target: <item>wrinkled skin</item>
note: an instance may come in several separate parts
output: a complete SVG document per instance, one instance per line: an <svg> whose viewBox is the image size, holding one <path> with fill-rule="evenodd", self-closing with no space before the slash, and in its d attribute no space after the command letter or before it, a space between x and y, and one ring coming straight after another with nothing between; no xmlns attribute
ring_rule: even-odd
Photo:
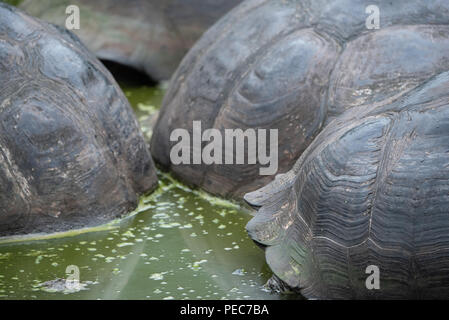
<svg viewBox="0 0 449 320"><path fill-rule="evenodd" d="M138 195L156 188L157 180L154 165L135 118L127 100L110 74L73 34L49 24L41 22L7 5L0 3L0 208L0 236L38 232L53 232L101 224L128 212L137 206Z"/></svg>
<svg viewBox="0 0 449 320"><path fill-rule="evenodd" d="M168 80L185 54L204 31L242 0L95 0L46 0L40 1L26 0L19 6L32 15L61 26L65 26L67 5L77 5L80 10L80 30L73 30L93 53L101 59L109 60L129 66L147 73L155 81Z"/></svg>
<svg viewBox="0 0 449 320"><path fill-rule="evenodd" d="M246 192L253 191L271 181L275 177L259 175L260 165L174 165L170 160L170 151L177 142L170 142L170 134L177 128L187 129L192 136L192 121L201 121L202 129L215 128L220 130L258 128L279 130L279 174L289 170L322 129L335 118L349 109L357 110L359 106L375 103L383 105L408 92L431 76L446 69L449 65L448 53L449 45L446 26L449 15L447 1L364 1L342 0L333 1L317 0L290 1L268 0L250 0L242 3L205 33L185 58L174 75L153 134L151 150L155 160L186 183L203 188L211 193L240 200ZM367 30L365 8L369 5L380 6L381 30Z"/></svg>
<svg viewBox="0 0 449 320"><path fill-rule="evenodd" d="M449 71L448 59L449 31L449 3L441 1L370 1L366 3L380 5L382 29L372 32L358 32L360 5L364 1L333 1L334 19L314 27L327 34L333 29L333 39L349 39L331 73L328 93L325 104L328 114L324 127L289 171L276 177L274 181L264 187L245 196L249 203L260 208L256 216L247 225L249 236L265 248L267 263L281 281L308 298L323 299L405 299L440 299L449 297L449 235ZM380 269L380 290L368 290L366 270L372 264ZM334 12L340 12L351 19L345 19ZM296 137L291 143L301 143ZM323 13L331 7L325 5Z"/></svg>

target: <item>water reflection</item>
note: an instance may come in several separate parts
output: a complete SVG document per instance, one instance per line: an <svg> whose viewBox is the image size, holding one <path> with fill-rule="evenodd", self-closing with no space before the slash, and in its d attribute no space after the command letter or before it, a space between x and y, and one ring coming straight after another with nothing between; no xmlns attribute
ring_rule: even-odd
<svg viewBox="0 0 449 320"><path fill-rule="evenodd" d="M198 193L172 181L166 176L161 176L160 187L157 193L142 199L139 213L123 220L110 230L100 231L53 239L13 243L0 245L0 297L6 298L73 299L265 299L277 299L286 297L266 293L261 287L271 274L265 264L262 251L249 240L243 227L250 218L249 214L237 206L220 201L212 202L214 198L201 197ZM80 270L80 280L85 287L77 292L67 292L59 279L66 279L65 269L69 265L77 265Z"/></svg>
<svg viewBox="0 0 449 320"><path fill-rule="evenodd" d="M272 274L265 263L264 254L247 236L244 227L251 216L242 208L227 202L190 189L174 181L167 175L160 174L159 189L151 195L142 199L136 214L117 222L97 228L95 232L69 234L58 238L0 244L0 298L7 299L241 299L276 299L297 298L293 296L272 295L261 288ZM150 139L152 127L164 94L164 88L134 87L121 83L123 90L133 106L146 139ZM66 268L70 265L78 266L80 272L81 290L66 290Z"/></svg>

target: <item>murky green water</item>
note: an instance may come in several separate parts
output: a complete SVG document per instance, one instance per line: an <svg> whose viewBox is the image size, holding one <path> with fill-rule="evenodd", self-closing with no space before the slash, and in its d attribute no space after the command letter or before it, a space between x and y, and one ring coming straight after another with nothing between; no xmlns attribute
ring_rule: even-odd
<svg viewBox="0 0 449 320"><path fill-rule="evenodd" d="M17 6L24 0L1 0L0 2L4 2L11 5L16 6Z"/></svg>
<svg viewBox="0 0 449 320"><path fill-rule="evenodd" d="M138 86L121 83L123 91L133 107L134 111L139 122L142 131L143 131L145 139L149 142L151 137L153 127L157 118L158 110L162 103L163 97L165 92L164 87L167 85L162 85L159 87Z"/></svg>
<svg viewBox="0 0 449 320"><path fill-rule="evenodd" d="M0 297L6 299L282 299L295 297L269 294L262 287L271 274L265 263L263 253L247 236L244 226L251 217L249 213L237 206L192 190L176 182L166 175L160 174L160 188L150 196L143 198L136 214L96 231L56 238L0 244ZM163 95L163 90L142 87L132 88L124 86L124 91L134 106L142 124L146 122L157 110ZM76 266L80 273L81 290L67 290L66 285L66 268L70 265Z"/></svg>

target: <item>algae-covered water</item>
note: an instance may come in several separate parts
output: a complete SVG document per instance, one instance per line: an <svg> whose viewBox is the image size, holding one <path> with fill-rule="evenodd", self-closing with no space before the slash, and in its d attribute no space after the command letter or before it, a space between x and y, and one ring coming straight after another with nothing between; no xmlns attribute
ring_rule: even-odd
<svg viewBox="0 0 449 320"><path fill-rule="evenodd" d="M159 189L151 195L142 198L137 212L121 220L88 232L72 233L51 239L31 240L0 243L0 298L5 299L281 299L294 297L267 293L262 286L272 274L265 263L263 252L247 237L244 227L252 215L238 206L188 188L178 183L168 175L160 173ZM157 110L164 94L161 88L131 87L123 85L124 92L133 105L148 137L151 133L148 122ZM65 284L75 270L79 271L80 286L70 287Z"/></svg>
<svg viewBox="0 0 449 320"><path fill-rule="evenodd" d="M10 5L14 6L18 6L23 0L1 0L0 2L4 2Z"/></svg>

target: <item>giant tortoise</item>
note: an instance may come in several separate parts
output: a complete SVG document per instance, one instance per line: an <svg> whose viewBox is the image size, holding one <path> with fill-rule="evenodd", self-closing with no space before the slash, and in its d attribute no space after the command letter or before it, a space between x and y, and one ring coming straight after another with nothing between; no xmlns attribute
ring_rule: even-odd
<svg viewBox="0 0 449 320"><path fill-rule="evenodd" d="M423 83L388 105L369 104L362 106L355 112L349 110L333 121L319 134L290 171L279 176L267 186L244 196L250 204L261 207L256 216L246 225L251 238L265 247L266 260L280 281L309 298L331 299L368 298L391 298L398 299L415 298L449 298L449 72L443 72L423 81ZM374 280L369 278L374 275L378 277L377 289Z"/></svg>
<svg viewBox="0 0 449 320"><path fill-rule="evenodd" d="M52 232L100 224L125 213L136 207L139 194L150 191L156 186L157 178L151 157L128 102L109 72L104 67L73 34L61 28L39 21L8 5L0 3L0 236L36 232Z"/></svg>
<svg viewBox="0 0 449 320"><path fill-rule="evenodd" d="M434 0L429 1L347 0L248 0L238 6L207 31L186 56L173 77L153 134L151 149L154 159L187 183L201 187L214 194L239 199L247 192L257 189L273 179L274 175L260 175L261 164L199 164L173 163L169 154L178 141L171 141L170 136L177 128L185 129L192 135L193 121L200 121L203 129L214 128L223 133L227 129L278 129L278 174L288 171L325 125L348 109L357 110L358 106L374 103L384 105L405 94L433 75L449 68L449 37L447 25L449 18L449 2ZM373 7L380 10L380 29L370 20L376 12Z"/></svg>
<svg viewBox="0 0 449 320"><path fill-rule="evenodd" d="M73 30L87 46L92 51L100 58L129 66L147 73L153 81L168 80L187 51L209 26L242 0L95 0L44 0L38 1L26 0L19 6L30 14L64 27L72 11L68 9L69 15L65 10L70 6L77 5L80 11L80 30Z"/></svg>
<svg viewBox="0 0 449 320"><path fill-rule="evenodd" d="M343 45L337 59L330 69L327 87L317 110L324 114L322 130L287 173L278 175L274 181L260 189L245 195L246 201L259 208L257 215L246 225L250 236L265 249L266 259L277 280L310 298L319 299L381 298L449 298L449 72L447 48L449 44L449 2L438 1L332 1L327 5L314 1L304 12L312 28L307 31ZM367 4L376 4L380 10L380 30L366 30L362 18ZM291 144L303 144L301 136L290 136ZM265 80L265 73L254 74L255 81ZM297 64L303 65L307 59L300 59ZM302 91L302 99L310 93ZM334 43L322 39L319 43Z"/></svg>

